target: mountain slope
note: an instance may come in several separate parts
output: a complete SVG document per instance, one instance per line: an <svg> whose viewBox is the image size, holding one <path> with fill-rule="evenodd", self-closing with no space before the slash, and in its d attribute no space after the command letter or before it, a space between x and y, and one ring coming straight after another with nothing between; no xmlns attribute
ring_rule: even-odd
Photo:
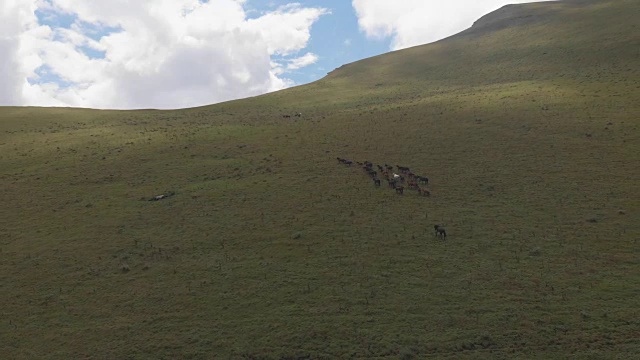
<svg viewBox="0 0 640 360"><path fill-rule="evenodd" d="M448 39L345 65L318 82L258 97L198 108L169 111L102 111L82 109L0 108L0 196L3 202L0 232L0 352L8 358L422 358L428 356L460 358L503 358L524 357L633 358L639 351L637 310L638 268L640 148L640 64L637 1L566 1L505 7L478 20L472 28ZM384 184L378 189L360 167L340 164L335 157L405 166L429 178L430 198L408 189L400 196ZM447 241L434 237L434 223L447 225ZM147 201L158 195L176 193L159 201Z"/></svg>

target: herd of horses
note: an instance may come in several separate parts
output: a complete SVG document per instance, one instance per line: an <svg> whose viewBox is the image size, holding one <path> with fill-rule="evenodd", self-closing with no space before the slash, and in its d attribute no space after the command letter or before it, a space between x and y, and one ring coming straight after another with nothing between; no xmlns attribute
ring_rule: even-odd
<svg viewBox="0 0 640 360"><path fill-rule="evenodd" d="M368 161L358 162L338 157L337 160L343 164L350 166L355 164L363 169L363 170L371 179L376 187L382 184L380 177L385 179L389 188L393 189L397 194L402 195L405 189L416 190L419 195L426 196L430 196L431 192L426 187L430 181L427 177L414 174L408 167L396 165L398 174L393 171L394 167L387 164L383 165L375 165Z"/></svg>
<svg viewBox="0 0 640 360"><path fill-rule="evenodd" d="M396 165L397 173L394 172L394 167L388 164L380 165L376 165L368 161L360 162L338 157L337 158L338 162L350 167L355 164L361 168L370 178L373 182L374 186L381 187L381 177L385 179L389 188L393 189L399 195L403 195L405 188L412 190L416 190L418 195L425 196L430 196L431 192L426 187L430 180L425 176L418 175L412 172L409 167ZM446 239L446 232L445 228L438 224L434 225L435 235L441 237L443 240Z"/></svg>

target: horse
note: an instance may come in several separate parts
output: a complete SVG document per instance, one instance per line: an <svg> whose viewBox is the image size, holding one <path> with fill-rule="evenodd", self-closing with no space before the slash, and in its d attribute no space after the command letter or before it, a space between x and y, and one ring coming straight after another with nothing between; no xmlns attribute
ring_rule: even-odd
<svg viewBox="0 0 640 360"><path fill-rule="evenodd" d="M418 188L418 193L424 196L430 196L431 194L429 190L421 188Z"/></svg>
<svg viewBox="0 0 640 360"><path fill-rule="evenodd" d="M400 186L395 188L397 194L403 194L404 188L403 186Z"/></svg>
<svg viewBox="0 0 640 360"><path fill-rule="evenodd" d="M429 180L427 177L419 176L417 176L418 181L425 184L428 184Z"/></svg>
<svg viewBox="0 0 640 360"><path fill-rule="evenodd" d="M418 189L418 185L417 182L413 181L409 181L407 185L408 187L408 188L412 189L414 188Z"/></svg>
<svg viewBox="0 0 640 360"><path fill-rule="evenodd" d="M388 186L391 188L395 188L396 186L396 181L394 180L388 180Z"/></svg>
<svg viewBox="0 0 640 360"><path fill-rule="evenodd" d="M378 179L373 179L374 183L374 185L379 187L381 185L381 181Z"/></svg>
<svg viewBox="0 0 640 360"><path fill-rule="evenodd" d="M434 224L435 236L439 236L442 237L443 240L446 240L446 229L440 225L438 224L436 224L435 226Z"/></svg>

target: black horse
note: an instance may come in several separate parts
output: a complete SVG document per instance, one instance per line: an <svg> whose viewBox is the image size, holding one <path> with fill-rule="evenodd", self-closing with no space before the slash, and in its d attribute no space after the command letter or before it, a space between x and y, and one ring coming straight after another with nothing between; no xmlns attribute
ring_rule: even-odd
<svg viewBox="0 0 640 360"><path fill-rule="evenodd" d="M381 181L378 179L373 179L374 183L374 185L379 187L381 185Z"/></svg>
<svg viewBox="0 0 640 360"><path fill-rule="evenodd" d="M435 226L434 224L435 236L439 236L444 240L446 240L446 235L447 237L446 230L446 229L440 225L436 224Z"/></svg>

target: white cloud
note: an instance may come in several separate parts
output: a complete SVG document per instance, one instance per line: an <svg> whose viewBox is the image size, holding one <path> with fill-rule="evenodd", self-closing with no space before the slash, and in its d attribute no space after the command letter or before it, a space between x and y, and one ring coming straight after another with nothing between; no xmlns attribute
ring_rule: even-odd
<svg viewBox="0 0 640 360"><path fill-rule="evenodd" d="M303 56L296 58L290 60L288 66L287 64L287 69L292 70L300 69L300 68L308 66L317 62L318 58L318 56L312 53L308 53Z"/></svg>
<svg viewBox="0 0 640 360"><path fill-rule="evenodd" d="M281 7L274 12L268 13L257 19L252 19L248 21L249 28L255 30L259 30L267 41L268 45L268 50L270 54L288 55L304 48L310 37L310 28L314 21L321 15L330 13L326 9L304 8L296 3Z"/></svg>
<svg viewBox="0 0 640 360"><path fill-rule="evenodd" d="M391 49L395 50L432 42L436 41L459 32L471 26L473 22L482 16L507 4L535 2L535 0L454 0L441 1L429 0L400 0L396 1L380 0L353 0L352 5L356 12L360 29L369 37L375 39L392 38Z"/></svg>
<svg viewBox="0 0 640 360"><path fill-rule="evenodd" d="M28 71L17 54L21 53L21 44L20 35L35 24L31 15L35 7L35 1L3 0L0 4L0 74L2 74L2 81L0 81L0 104L15 105L21 104L23 99L21 91L23 85L26 81Z"/></svg>
<svg viewBox="0 0 640 360"><path fill-rule="evenodd" d="M14 75L0 87L0 104L39 105L61 105L103 108L172 108L196 106L255 95L291 86L293 82L286 78L286 71L312 64L311 54L295 57L307 45L310 38L310 28L327 10L320 8L305 8L298 4L292 4L267 13L256 19L247 19L243 0L157 0L149 1L127 0L93 1L73 0L4 0L0 7L0 68L4 74ZM39 25L33 11L37 9L75 17L75 23L66 29ZM101 37L95 35L108 27L118 30ZM102 52L104 57L87 56L86 49ZM290 65L283 67L271 59L275 55Z"/></svg>

